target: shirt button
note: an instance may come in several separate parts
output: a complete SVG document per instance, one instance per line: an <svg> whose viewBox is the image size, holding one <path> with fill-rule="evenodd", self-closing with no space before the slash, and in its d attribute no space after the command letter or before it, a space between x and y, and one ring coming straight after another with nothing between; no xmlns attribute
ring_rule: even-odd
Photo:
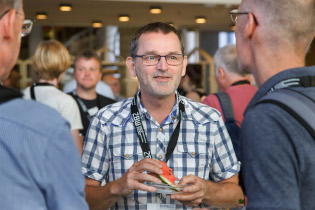
<svg viewBox="0 0 315 210"><path fill-rule="evenodd" d="M163 156L159 155L159 159L162 159L162 157Z"/></svg>
<svg viewBox="0 0 315 210"><path fill-rule="evenodd" d="M195 152L192 152L192 155L195 155Z"/></svg>
<svg viewBox="0 0 315 210"><path fill-rule="evenodd" d="M159 132L163 131L162 130L162 128L159 128Z"/></svg>
<svg viewBox="0 0 315 210"><path fill-rule="evenodd" d="M129 154L126 154L125 157L128 158L129 156Z"/></svg>

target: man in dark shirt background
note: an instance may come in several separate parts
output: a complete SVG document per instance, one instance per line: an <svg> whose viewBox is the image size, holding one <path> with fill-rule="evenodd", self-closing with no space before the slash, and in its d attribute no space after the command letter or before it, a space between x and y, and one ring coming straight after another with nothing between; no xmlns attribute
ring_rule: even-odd
<svg viewBox="0 0 315 210"><path fill-rule="evenodd" d="M102 108L107 105L116 102L109 98L103 96L96 93L95 89L97 84L102 76L100 58L95 51L91 50L85 50L75 57L74 64L74 77L77 83L76 89L69 94L74 97L74 98L78 104L80 110L81 118L83 125L83 130L79 131L82 136L85 136L91 120L94 115Z"/></svg>

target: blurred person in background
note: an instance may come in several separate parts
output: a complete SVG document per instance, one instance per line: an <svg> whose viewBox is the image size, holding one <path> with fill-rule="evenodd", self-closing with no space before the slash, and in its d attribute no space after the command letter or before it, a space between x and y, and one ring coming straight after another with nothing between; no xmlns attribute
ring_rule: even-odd
<svg viewBox="0 0 315 210"><path fill-rule="evenodd" d="M57 88L59 83L62 78L65 71L70 67L71 63L70 55L68 51L59 41L53 40L43 41L38 45L33 58L33 65L35 73L38 75L39 79L38 83L33 83L31 87L28 87L23 91L25 99L32 99L47 105L53 108L59 112L70 124L70 129L80 153L82 153L83 139L79 134L79 130L83 128L80 116L79 108L78 108L77 104L73 98L67 94L64 93Z"/></svg>
<svg viewBox="0 0 315 210"><path fill-rule="evenodd" d="M33 210L37 209L46 210L87 210L88 207L85 200L84 185L84 179L80 171L80 157L72 138L69 128L69 124L53 109L40 103L30 100L23 100L20 92L0 85L0 187L0 209L7 210ZM0 0L0 83L8 78L10 72L17 60L20 51L21 37L30 33L32 24L31 20L25 20L22 0Z"/></svg>
<svg viewBox="0 0 315 210"><path fill-rule="evenodd" d="M126 98L120 95L121 87L119 78L117 78L112 74L105 74L102 79L102 81L109 85L111 88L115 97L116 101L122 101Z"/></svg>
<svg viewBox="0 0 315 210"><path fill-rule="evenodd" d="M83 125L83 129L80 130L80 134L84 137L85 136L91 120L98 111L105 106L116 102L114 99L108 98L97 93L95 89L102 76L100 61L100 58L94 50L84 50L78 55L76 57L74 61L74 77L76 81L77 85L76 89L68 94L73 97L77 103L79 107L81 118Z"/></svg>
<svg viewBox="0 0 315 210"><path fill-rule="evenodd" d="M199 72L198 69L195 65L188 64L186 68L186 73L181 79L180 85L179 86L179 90L180 94L188 98L197 102L201 102L206 96L203 89L201 87L202 78L201 77L201 68Z"/></svg>

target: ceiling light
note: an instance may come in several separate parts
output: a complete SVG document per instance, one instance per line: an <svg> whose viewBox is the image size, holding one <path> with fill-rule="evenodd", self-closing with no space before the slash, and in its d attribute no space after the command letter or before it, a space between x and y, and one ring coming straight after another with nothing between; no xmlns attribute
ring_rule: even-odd
<svg viewBox="0 0 315 210"><path fill-rule="evenodd" d="M204 24L206 22L206 18L204 17L196 17L195 20L196 23L200 24Z"/></svg>
<svg viewBox="0 0 315 210"><path fill-rule="evenodd" d="M62 11L67 12L72 10L72 8L71 4L60 4L59 8L61 12Z"/></svg>
<svg viewBox="0 0 315 210"><path fill-rule="evenodd" d="M93 21L92 23L92 27L97 28L101 28L103 25L101 21Z"/></svg>
<svg viewBox="0 0 315 210"><path fill-rule="evenodd" d="M118 20L121 22L128 22L130 19L129 15L119 15Z"/></svg>
<svg viewBox="0 0 315 210"><path fill-rule="evenodd" d="M47 19L48 15L47 17L47 13L43 12L39 12L36 14L36 18L40 20L43 20Z"/></svg>
<svg viewBox="0 0 315 210"><path fill-rule="evenodd" d="M151 8L150 6L150 13L153 14L160 14L162 11L161 7L156 6L152 6Z"/></svg>

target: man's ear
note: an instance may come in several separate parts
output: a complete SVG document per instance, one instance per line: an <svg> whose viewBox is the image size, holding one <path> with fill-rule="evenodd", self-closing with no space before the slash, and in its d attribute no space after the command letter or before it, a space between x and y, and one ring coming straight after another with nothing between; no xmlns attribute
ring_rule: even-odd
<svg viewBox="0 0 315 210"><path fill-rule="evenodd" d="M248 16L248 21L246 25L244 31L245 29L245 34L247 38L251 38L253 35L255 31L256 27L256 23L255 18L252 13L249 13Z"/></svg>
<svg viewBox="0 0 315 210"><path fill-rule="evenodd" d="M186 74L187 60L187 56L184 56L183 64L182 68L182 72L181 76L184 76Z"/></svg>
<svg viewBox="0 0 315 210"><path fill-rule="evenodd" d="M0 21L1 21L1 28L3 36L4 39L9 40L13 39L14 35L14 28L15 24L16 12L14 9L12 9L7 13L9 14L4 15Z"/></svg>
<svg viewBox="0 0 315 210"><path fill-rule="evenodd" d="M226 75L225 76L225 71L221 68L219 68L218 71L218 73L220 80L224 80Z"/></svg>
<svg viewBox="0 0 315 210"><path fill-rule="evenodd" d="M128 69L130 74L132 77L136 77L136 73L134 59L131 57L127 57L126 61L126 65Z"/></svg>

